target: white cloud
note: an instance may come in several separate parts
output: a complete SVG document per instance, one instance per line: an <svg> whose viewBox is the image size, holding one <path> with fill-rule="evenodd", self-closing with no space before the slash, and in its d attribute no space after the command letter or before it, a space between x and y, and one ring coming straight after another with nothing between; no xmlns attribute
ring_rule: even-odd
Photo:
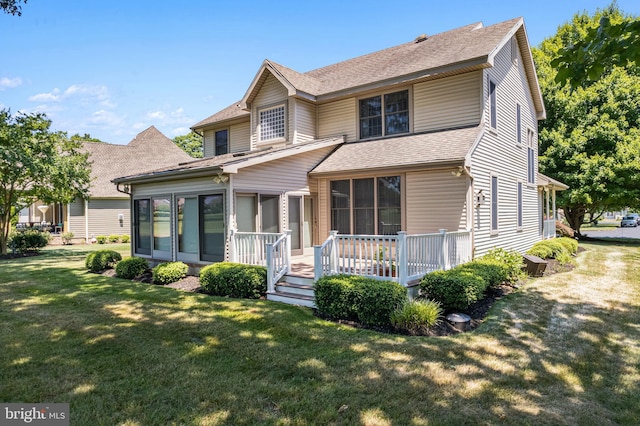
<svg viewBox="0 0 640 426"><path fill-rule="evenodd" d="M65 90L64 95L65 98L80 96L84 98L94 98L101 101L108 100L110 97L108 89L105 85L101 85L74 84Z"/></svg>
<svg viewBox="0 0 640 426"><path fill-rule="evenodd" d="M1 78L0 79L0 91L2 91L8 88L14 88L21 85L22 83L22 79L18 77L13 78L3 77Z"/></svg>
<svg viewBox="0 0 640 426"><path fill-rule="evenodd" d="M34 95L28 98L29 101L38 102L56 102L60 101L61 96L60 98L59 92L60 93L59 89L55 88L52 92L46 93L42 93Z"/></svg>
<svg viewBox="0 0 640 426"><path fill-rule="evenodd" d="M162 111L153 111L155 112L151 112L147 113L146 117L149 119L156 120L164 120L166 116L166 114Z"/></svg>
<svg viewBox="0 0 640 426"><path fill-rule="evenodd" d="M119 127L124 124L124 118L113 112L104 110L100 110L93 113L89 119L87 120L89 124L99 126Z"/></svg>
<svg viewBox="0 0 640 426"><path fill-rule="evenodd" d="M172 136L179 136L188 134L191 131L190 128L186 127L177 127L179 128L174 128L171 132Z"/></svg>

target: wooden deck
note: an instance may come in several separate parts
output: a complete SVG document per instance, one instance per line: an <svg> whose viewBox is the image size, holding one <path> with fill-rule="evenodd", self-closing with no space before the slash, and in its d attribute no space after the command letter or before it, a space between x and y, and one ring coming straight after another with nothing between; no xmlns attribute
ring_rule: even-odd
<svg viewBox="0 0 640 426"><path fill-rule="evenodd" d="M292 256L291 261L291 272L289 275L314 279L314 259L313 255L302 255L300 256Z"/></svg>

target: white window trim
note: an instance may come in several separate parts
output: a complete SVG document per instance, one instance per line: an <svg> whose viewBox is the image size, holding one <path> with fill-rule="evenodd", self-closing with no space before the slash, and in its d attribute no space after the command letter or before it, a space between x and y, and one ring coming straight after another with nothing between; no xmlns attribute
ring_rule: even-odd
<svg viewBox="0 0 640 426"><path fill-rule="evenodd" d="M269 145L277 143L286 142L288 137L288 106L286 101L273 104L266 105L256 109L256 135L257 145ZM278 108L283 108L284 120L284 136L270 139L262 140L261 135L261 122L260 117L261 113L271 110L277 109Z"/></svg>
<svg viewBox="0 0 640 426"><path fill-rule="evenodd" d="M497 92L498 84L490 77L488 77L488 87L487 85L488 93L488 112L489 118L488 122L490 131L497 133L498 129L498 105ZM493 111L492 102L492 96L491 87L492 83L494 86L493 97L495 101L495 112ZM495 126L493 126L493 122L495 117Z"/></svg>
<svg viewBox="0 0 640 426"><path fill-rule="evenodd" d="M536 148L537 142L537 137L535 131L531 127L527 127L527 138L526 142L527 150L527 184L530 186L535 186L537 178L536 168L537 152ZM530 179L529 170L529 149L533 150L532 169L532 179Z"/></svg>
<svg viewBox="0 0 640 426"><path fill-rule="evenodd" d="M413 131L413 96L411 87L405 87L403 88L396 88L392 90L388 90L381 92L374 93L358 97L356 105L357 117L357 122L356 124L357 128L358 140L373 140L387 137L411 134ZM408 107L407 112L409 121L408 132L404 133L399 133L391 135L386 134L385 124L384 101L384 96L390 94L401 92L407 90ZM382 105L382 135L373 137L363 138L360 133L360 101L362 100L372 98L372 97L380 96Z"/></svg>
<svg viewBox="0 0 640 426"><path fill-rule="evenodd" d="M518 180L516 184L516 231L523 231L524 221L524 216L523 218L524 210L523 200L524 198L524 188L525 184L522 180Z"/></svg>
<svg viewBox="0 0 640 426"><path fill-rule="evenodd" d="M516 101L516 145L521 146L523 141L522 134L522 108L520 103Z"/></svg>

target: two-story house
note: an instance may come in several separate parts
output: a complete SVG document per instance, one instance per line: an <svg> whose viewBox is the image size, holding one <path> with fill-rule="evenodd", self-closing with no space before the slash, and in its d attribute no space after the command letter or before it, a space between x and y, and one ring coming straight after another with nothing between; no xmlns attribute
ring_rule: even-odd
<svg viewBox="0 0 640 426"><path fill-rule="evenodd" d="M113 180L122 189L126 184L132 197L134 254L157 260L180 260L198 265L237 257L238 252L254 254L264 249L256 246L257 234L280 234L290 229L290 245L285 249L302 256L335 235L381 237L374 244L392 252L389 262L406 260L407 251L430 250L425 242L422 248L402 248L396 237L461 231L466 242L451 243L454 252L464 246L465 255L452 254L450 264L482 254L496 246L523 252L544 235L543 215L554 218L549 199L563 184L547 179L540 183L537 169L537 122L546 116L523 19L519 18L485 27L480 22L435 35L423 35L407 43L303 73L265 60L242 99L193 126L193 130L203 135L205 158L173 167ZM363 246L362 239L340 249L341 256L356 256ZM415 259L398 272L407 276L406 269L423 262ZM380 256L367 254L357 265ZM235 238L239 235L254 235L253 240Z"/></svg>

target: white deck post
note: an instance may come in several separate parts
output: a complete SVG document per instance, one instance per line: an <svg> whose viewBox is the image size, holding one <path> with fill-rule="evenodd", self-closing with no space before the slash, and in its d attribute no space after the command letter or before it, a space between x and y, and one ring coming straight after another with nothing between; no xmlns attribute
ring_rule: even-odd
<svg viewBox="0 0 640 426"><path fill-rule="evenodd" d="M441 269L446 270L448 269L448 258L447 253L446 234L447 230L445 229L439 229L441 236L442 241L441 241L440 264Z"/></svg>
<svg viewBox="0 0 640 426"><path fill-rule="evenodd" d="M398 281L401 285L406 287L408 282L407 275L408 277L408 263L407 240L407 235L406 231L399 231L397 235L398 235L397 249L397 273Z"/></svg>
<svg viewBox="0 0 640 426"><path fill-rule="evenodd" d="M266 257L267 279L267 293L274 293L275 289L273 261L273 249L274 243L266 243Z"/></svg>
<svg viewBox="0 0 640 426"><path fill-rule="evenodd" d="M337 273L338 261L338 252L337 237L339 231L335 230L330 231L330 235L332 239L331 246L330 261L329 265L330 273L333 274Z"/></svg>
<svg viewBox="0 0 640 426"><path fill-rule="evenodd" d="M290 230L286 230L286 267L287 269L286 274L289 274L291 271L291 262L292 254L291 243L291 239L292 231Z"/></svg>
<svg viewBox="0 0 640 426"><path fill-rule="evenodd" d="M322 246L318 245L313 246L314 252L314 282L318 281L322 276Z"/></svg>

